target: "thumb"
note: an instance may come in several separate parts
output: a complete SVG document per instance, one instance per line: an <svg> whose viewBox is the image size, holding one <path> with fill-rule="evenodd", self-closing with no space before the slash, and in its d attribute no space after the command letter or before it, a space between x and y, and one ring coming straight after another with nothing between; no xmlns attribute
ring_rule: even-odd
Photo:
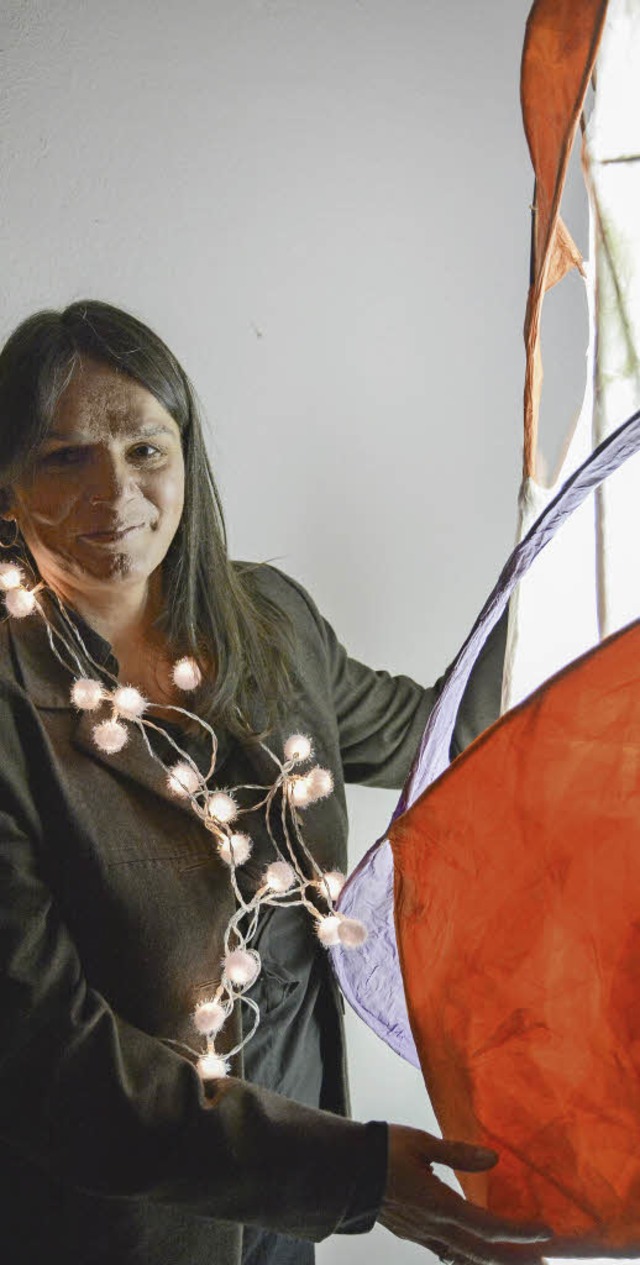
<svg viewBox="0 0 640 1265"><path fill-rule="evenodd" d="M494 1167L498 1161L498 1155L494 1150L473 1145L469 1143L432 1138L428 1147L430 1162L440 1163L461 1171L484 1171Z"/></svg>

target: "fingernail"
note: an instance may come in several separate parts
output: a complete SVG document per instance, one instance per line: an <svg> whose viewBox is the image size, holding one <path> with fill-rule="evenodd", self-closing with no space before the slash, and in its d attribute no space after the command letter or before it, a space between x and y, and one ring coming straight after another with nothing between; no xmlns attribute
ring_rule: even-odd
<svg viewBox="0 0 640 1265"><path fill-rule="evenodd" d="M497 1160L498 1156L497 1152L491 1149L479 1147L476 1148L476 1153L479 1158L483 1160Z"/></svg>

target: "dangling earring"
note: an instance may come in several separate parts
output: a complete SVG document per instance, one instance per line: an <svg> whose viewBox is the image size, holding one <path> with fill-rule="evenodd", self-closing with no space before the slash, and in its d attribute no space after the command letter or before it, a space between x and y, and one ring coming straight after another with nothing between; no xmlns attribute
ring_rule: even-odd
<svg viewBox="0 0 640 1265"><path fill-rule="evenodd" d="M16 518L5 520L5 521L13 524L14 532L12 539L8 542L2 539L0 534L0 548L5 549L12 549L16 544L20 533L18 524Z"/></svg>

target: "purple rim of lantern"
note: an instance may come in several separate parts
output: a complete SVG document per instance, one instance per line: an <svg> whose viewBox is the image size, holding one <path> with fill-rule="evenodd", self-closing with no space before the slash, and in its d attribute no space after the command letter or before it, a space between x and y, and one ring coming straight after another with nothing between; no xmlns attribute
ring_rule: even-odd
<svg viewBox="0 0 640 1265"><path fill-rule="evenodd" d="M640 410L613 433L591 455L564 484L511 555L462 648L451 665L429 719L409 775L391 821L409 808L449 765L449 754L459 705L478 655L505 609L514 588L565 521L606 478L640 449ZM387 832L372 846L351 875L340 896L339 909L344 915L360 919L368 928L367 942L355 952L338 948L331 950L334 969L343 993L357 1014L394 1050L418 1068L419 1061L410 1027L396 942L393 897L393 860Z"/></svg>

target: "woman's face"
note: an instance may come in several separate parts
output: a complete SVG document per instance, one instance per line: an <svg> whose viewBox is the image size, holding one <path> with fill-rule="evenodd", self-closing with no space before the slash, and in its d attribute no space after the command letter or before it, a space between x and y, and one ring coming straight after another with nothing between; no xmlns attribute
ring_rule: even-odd
<svg viewBox="0 0 640 1265"><path fill-rule="evenodd" d="M110 586L115 596L123 584L144 585L164 560L180 521L184 502L184 465L179 426L153 395L138 383L104 364L84 358L59 400L50 431L24 475L14 487L13 515L45 581L63 594L103 591Z"/></svg>

